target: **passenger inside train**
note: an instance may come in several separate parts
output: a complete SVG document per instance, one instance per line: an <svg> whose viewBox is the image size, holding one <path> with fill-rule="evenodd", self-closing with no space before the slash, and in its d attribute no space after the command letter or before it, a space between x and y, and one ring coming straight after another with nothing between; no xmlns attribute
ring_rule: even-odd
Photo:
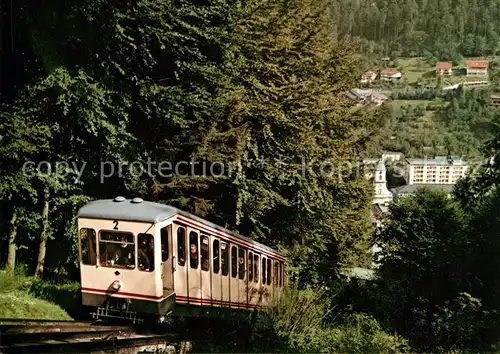
<svg viewBox="0 0 500 354"><path fill-rule="evenodd" d="M144 271L150 272L154 271L154 252L152 236L147 234L139 234L139 247L138 252L139 270Z"/></svg>

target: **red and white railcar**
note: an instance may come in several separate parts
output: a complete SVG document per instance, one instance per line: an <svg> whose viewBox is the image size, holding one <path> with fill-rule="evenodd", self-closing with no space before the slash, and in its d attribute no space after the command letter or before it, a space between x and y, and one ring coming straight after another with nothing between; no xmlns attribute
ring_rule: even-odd
<svg viewBox="0 0 500 354"><path fill-rule="evenodd" d="M136 320L143 314L152 314L162 317L172 314L199 316L214 313L224 309L254 309L267 306L273 297L279 294L285 282L286 259L277 251L260 243L251 240L191 214L167 205L144 201L139 198L128 200L122 197L118 197L113 200L99 200L90 203L80 209L77 216L78 223L82 298L83 305L96 307L96 317L122 317Z"/></svg>

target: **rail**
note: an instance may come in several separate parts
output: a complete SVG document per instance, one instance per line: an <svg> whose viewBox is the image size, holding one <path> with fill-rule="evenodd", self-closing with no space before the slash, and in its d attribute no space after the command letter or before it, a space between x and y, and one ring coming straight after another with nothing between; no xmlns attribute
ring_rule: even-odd
<svg viewBox="0 0 500 354"><path fill-rule="evenodd" d="M126 353L136 353L142 350L146 349L155 351L173 349L172 344L178 342L179 335L171 333L151 333L149 329L125 325L119 325L90 321L66 321L32 320L0 319L0 353L39 353L84 352L88 353L97 352L115 351L118 349L127 348Z"/></svg>

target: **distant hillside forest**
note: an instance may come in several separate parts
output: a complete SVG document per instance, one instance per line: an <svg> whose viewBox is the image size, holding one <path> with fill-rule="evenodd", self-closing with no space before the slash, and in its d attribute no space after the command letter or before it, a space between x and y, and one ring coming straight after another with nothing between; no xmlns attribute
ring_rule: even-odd
<svg viewBox="0 0 500 354"><path fill-rule="evenodd" d="M420 56L432 53L440 60L447 60L458 61L462 55L468 57L475 56L494 55L498 47L500 27L500 5L499 1L483 0L340 0L335 2L333 13L336 34L340 38L360 38L364 51L393 56Z"/></svg>

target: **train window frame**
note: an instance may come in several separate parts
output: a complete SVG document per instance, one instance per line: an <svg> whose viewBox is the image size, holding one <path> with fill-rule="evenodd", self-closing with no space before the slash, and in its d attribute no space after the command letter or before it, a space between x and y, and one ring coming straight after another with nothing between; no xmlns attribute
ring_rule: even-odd
<svg viewBox="0 0 500 354"><path fill-rule="evenodd" d="M262 285L264 285L266 284L267 276L267 257L263 256L261 258L262 262L261 260L262 265L261 272L262 279L261 280Z"/></svg>
<svg viewBox="0 0 500 354"><path fill-rule="evenodd" d="M259 283L260 277L259 278L260 273L259 269L260 265L260 255L255 253L254 254L254 281L255 283Z"/></svg>
<svg viewBox="0 0 500 354"><path fill-rule="evenodd" d="M152 234L146 233L139 233L137 236L137 260L138 270L144 272L154 272L155 268L155 254L154 237ZM141 267L140 258L141 257L140 252L142 250L142 246L141 237L149 237L152 245L152 251L149 255L145 253L144 254L145 258L147 259L149 263L149 267L144 266L144 268Z"/></svg>
<svg viewBox="0 0 500 354"><path fill-rule="evenodd" d="M254 255L253 252L249 251L248 254L248 264L247 268L248 272L248 281L251 282L253 281L253 259Z"/></svg>
<svg viewBox="0 0 500 354"><path fill-rule="evenodd" d="M271 285L272 281L272 262L271 258L267 258L267 280L266 284L269 285Z"/></svg>
<svg viewBox="0 0 500 354"><path fill-rule="evenodd" d="M212 258L213 262L212 266L212 270L214 274L219 274L220 270L220 262L221 264L220 258L221 250L220 243L219 239L213 239L212 246ZM215 245L217 241L217 246L215 246Z"/></svg>
<svg viewBox="0 0 500 354"><path fill-rule="evenodd" d="M241 280L245 280L246 268L246 258L245 249L241 247L238 247L238 278Z"/></svg>
<svg viewBox="0 0 500 354"><path fill-rule="evenodd" d="M198 269L200 265L200 252L198 232L193 230L192 229L189 233L189 260L190 268L194 269ZM196 252L191 252L192 245L196 245ZM196 255L196 257L192 256Z"/></svg>
<svg viewBox="0 0 500 354"><path fill-rule="evenodd" d="M208 235L204 234L200 234L200 256L201 270L204 271L209 271L210 269L210 240ZM203 246L206 245L206 248Z"/></svg>
<svg viewBox="0 0 500 354"><path fill-rule="evenodd" d="M274 265L274 268L273 266L274 272L273 285L276 287L278 287L279 283L279 261L275 260L273 261Z"/></svg>
<svg viewBox="0 0 500 354"><path fill-rule="evenodd" d="M136 239L134 234L130 232L126 231L109 230L105 229L101 229L98 233L98 252L99 266L107 268L110 268L126 270L134 270L136 267L136 259L137 253L136 248ZM132 246L132 256L130 257L125 256L124 258L128 259L133 261L133 264L129 264L128 266L118 266L113 263L115 262L109 264L103 263L101 251L108 248L107 244L112 244L121 245L125 244L128 245L122 248L127 248L128 246ZM132 241L124 241L102 240L103 233L112 234L130 235L132 237ZM107 249L105 253L107 255ZM129 256L131 254L129 251ZM112 247L115 248L116 246Z"/></svg>
<svg viewBox="0 0 500 354"><path fill-rule="evenodd" d="M169 249L169 234L171 234L172 225L168 225L160 229L160 233L161 253L161 260L162 262L166 262L170 258Z"/></svg>
<svg viewBox="0 0 500 354"><path fill-rule="evenodd" d="M279 263L279 287L281 288L283 285L283 264L281 261L277 263Z"/></svg>
<svg viewBox="0 0 500 354"><path fill-rule="evenodd" d="M186 262L186 228L182 226L178 226L177 229L177 245L178 265L181 266L185 266ZM182 233L179 232L182 231Z"/></svg>
<svg viewBox="0 0 500 354"><path fill-rule="evenodd" d="M80 263L83 265L89 265L93 266L97 265L98 256L97 255L97 234L94 228L80 228L79 233L79 238L80 250L79 248ZM87 241L85 243L87 245L86 250L88 254L84 259L84 244L82 237L82 231L85 231L87 237ZM88 231L91 231L91 236L88 236ZM93 246L93 253L91 250ZM84 260L90 260L85 262Z"/></svg>
<svg viewBox="0 0 500 354"><path fill-rule="evenodd" d="M231 276L232 278L236 278L238 274L238 267L237 260L238 250L237 252L238 247L234 245L231 245L231 252L230 256L231 262Z"/></svg>
<svg viewBox="0 0 500 354"><path fill-rule="evenodd" d="M221 242L221 272L222 276L228 276L229 274L229 250L230 244L226 242Z"/></svg>

